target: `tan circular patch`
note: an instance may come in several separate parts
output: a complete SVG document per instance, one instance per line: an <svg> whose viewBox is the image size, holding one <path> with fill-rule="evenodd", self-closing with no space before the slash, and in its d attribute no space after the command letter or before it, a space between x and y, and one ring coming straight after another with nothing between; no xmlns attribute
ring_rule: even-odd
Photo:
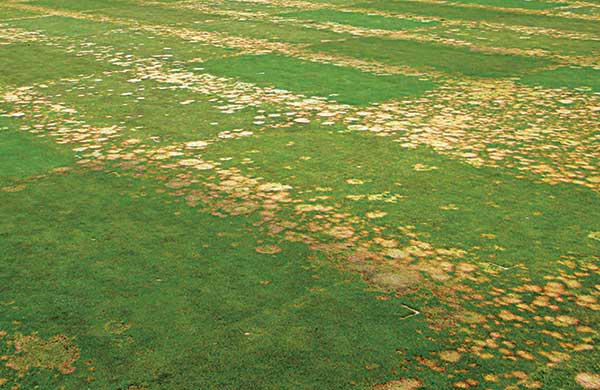
<svg viewBox="0 0 600 390"><path fill-rule="evenodd" d="M585 389L589 389L594 390L600 389L600 374L584 373L579 373L576 377L576 382L580 385Z"/></svg>
<svg viewBox="0 0 600 390"><path fill-rule="evenodd" d="M411 378L402 378L404 379L390 381L386 383L374 386L371 390L415 390L421 387L422 383L419 379Z"/></svg>
<svg viewBox="0 0 600 390"><path fill-rule="evenodd" d="M443 351L439 353L440 358L445 361L448 362L454 363L459 361L461 357L461 355L458 351L452 350L446 350L448 351Z"/></svg>
<svg viewBox="0 0 600 390"><path fill-rule="evenodd" d="M281 252L281 248L275 245L265 245L263 246L259 246L255 248L256 252L262 254L275 254Z"/></svg>

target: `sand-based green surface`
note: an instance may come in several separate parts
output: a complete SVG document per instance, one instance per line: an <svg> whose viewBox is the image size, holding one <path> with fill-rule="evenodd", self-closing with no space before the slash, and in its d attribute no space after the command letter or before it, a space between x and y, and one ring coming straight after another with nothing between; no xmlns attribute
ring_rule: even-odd
<svg viewBox="0 0 600 390"><path fill-rule="evenodd" d="M505 0L270 0L264 1L0 0L0 390L327 389L419 390L472 389L600 389L600 79L600 4L592 1Z"/></svg>

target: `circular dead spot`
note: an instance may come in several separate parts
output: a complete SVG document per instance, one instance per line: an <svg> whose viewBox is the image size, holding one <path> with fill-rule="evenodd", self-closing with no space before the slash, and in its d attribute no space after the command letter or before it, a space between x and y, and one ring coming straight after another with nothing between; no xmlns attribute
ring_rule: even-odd
<svg viewBox="0 0 600 390"><path fill-rule="evenodd" d="M206 147L208 144L207 142L203 141L191 141L193 142L188 142L184 145L186 145L186 148L193 149L198 149Z"/></svg>
<svg viewBox="0 0 600 390"><path fill-rule="evenodd" d="M383 272L375 274L374 276L370 278L370 282L377 287L385 291L398 291L407 290L415 286L419 282L420 278L419 272L412 270L404 270L401 272Z"/></svg>
<svg viewBox="0 0 600 390"><path fill-rule="evenodd" d="M178 165L185 166L194 166L202 163L204 162L198 159L183 159L178 162Z"/></svg>
<svg viewBox="0 0 600 390"><path fill-rule="evenodd" d="M292 189L292 187L291 186L279 183L265 183L258 186L256 190L263 192L275 192L284 191Z"/></svg>
<svg viewBox="0 0 600 390"><path fill-rule="evenodd" d="M281 248L275 245L265 245L263 246L259 246L255 248L256 252L262 254L275 254L281 252L282 250Z"/></svg>
<svg viewBox="0 0 600 390"><path fill-rule="evenodd" d="M326 231L327 234L337 238L340 239L349 238L353 236L354 235L354 231L351 227L337 226L339 227L334 227Z"/></svg>
<svg viewBox="0 0 600 390"><path fill-rule="evenodd" d="M373 387L372 390L415 390L421 387L422 383L419 379L413 378L402 378L404 379L390 381L383 384L380 384Z"/></svg>
<svg viewBox="0 0 600 390"><path fill-rule="evenodd" d="M364 184L364 181L360 179L355 179L351 178L346 180L347 183L353 185L359 185Z"/></svg>
<svg viewBox="0 0 600 390"><path fill-rule="evenodd" d="M368 131L369 129L369 127L364 125L357 124L355 125L349 125L348 128L349 130L356 131Z"/></svg>
<svg viewBox="0 0 600 390"><path fill-rule="evenodd" d="M576 382L580 385L585 389L590 389L595 390L600 389L600 374L584 373L579 373L576 377Z"/></svg>
<svg viewBox="0 0 600 390"><path fill-rule="evenodd" d="M406 250L395 248L391 248L385 251L386 256L390 257L394 259L398 259L402 260L406 259L410 257L410 252Z"/></svg>
<svg viewBox="0 0 600 390"><path fill-rule="evenodd" d="M379 211L372 211L374 212L370 212L366 213L367 218L372 219L376 219L381 218L387 215L387 212Z"/></svg>
<svg viewBox="0 0 600 390"><path fill-rule="evenodd" d="M124 323L126 322L112 320L112 321L107 322L103 327L106 332L112 334L119 335L123 333L128 330L131 326L131 324L129 323Z"/></svg>
<svg viewBox="0 0 600 390"><path fill-rule="evenodd" d="M486 322L486 317L483 315L479 313L467 310L465 310L457 314L456 318L460 321L467 324L477 324Z"/></svg>
<svg viewBox="0 0 600 390"><path fill-rule="evenodd" d="M600 183L600 176L590 176L592 177L588 177L587 180L588 181L591 183L597 184L595 183Z"/></svg>
<svg viewBox="0 0 600 390"><path fill-rule="evenodd" d="M216 165L206 162L194 166L195 169L202 170L209 170L214 168L215 166Z"/></svg>
<svg viewBox="0 0 600 390"><path fill-rule="evenodd" d="M440 359L445 360L443 361L454 363L458 362L461 358L461 354L457 351L453 350L449 350L445 351L441 351L439 354Z"/></svg>

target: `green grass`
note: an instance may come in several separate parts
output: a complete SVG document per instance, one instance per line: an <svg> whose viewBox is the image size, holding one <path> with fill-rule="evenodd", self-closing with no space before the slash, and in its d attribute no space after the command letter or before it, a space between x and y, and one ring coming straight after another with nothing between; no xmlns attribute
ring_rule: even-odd
<svg viewBox="0 0 600 390"><path fill-rule="evenodd" d="M446 26L442 26L427 29L426 33L450 39L458 39L469 42L474 45L492 48L515 48L529 50L534 50L541 49L554 54L563 54L569 56L591 56L600 55L600 42L592 40L576 39L570 39L566 37L555 37L544 34L524 34L521 32L504 29L490 29L472 26L455 26L450 29Z"/></svg>
<svg viewBox="0 0 600 390"><path fill-rule="evenodd" d="M74 58L63 50L36 43L23 44L19 43L6 46L0 46L0 80L5 83L25 86L61 78L69 78L93 72L99 73L112 67L107 64L96 64L94 60L83 58Z"/></svg>
<svg viewBox="0 0 600 390"><path fill-rule="evenodd" d="M262 55L260 56L241 56L219 60L210 61L200 64L209 72L232 77L236 77L265 86L272 86L277 88L286 89L309 96L327 96L335 94L334 99L342 103L355 104L365 104L369 102L377 102L403 96L416 96L434 87L433 83L420 80L415 77L398 75L390 76L377 76L350 68L309 62L281 56Z"/></svg>
<svg viewBox="0 0 600 390"><path fill-rule="evenodd" d="M577 7L569 8L568 11L577 14L599 15L600 15L600 7L596 6L575 6Z"/></svg>
<svg viewBox="0 0 600 390"><path fill-rule="evenodd" d="M421 2L409 1L374 1L372 2L357 4L356 7L365 8L403 13L413 13L417 15L439 17L444 19L474 21L490 21L508 25L533 27L577 31L595 34L598 32L596 21L554 16L531 15L499 10L462 7L452 4L429 4Z"/></svg>
<svg viewBox="0 0 600 390"><path fill-rule="evenodd" d="M459 3L474 4L506 8L519 8L539 10L545 10L564 6L570 3L560 2L534 1L530 0L451 0L451 2Z"/></svg>
<svg viewBox="0 0 600 390"><path fill-rule="evenodd" d="M82 363L74 375L59 378L39 369L20 380L25 383L48 388L62 385L72 389L90 386L99 389L132 386L183 388L231 387L268 388L295 386L306 388L344 388L352 382L365 385L398 364L393 349L412 345L405 337L413 333L415 323L398 320L408 312L396 301L381 302L374 299L377 292L364 292L364 286L344 275L308 261L311 254L297 245L287 245L280 255L261 255L254 251L255 238L243 219L227 220L202 215L184 206L171 204L153 194L154 184L97 174L72 174L45 179L25 191L14 194L0 194L0 206L5 217L0 223L0 249L3 254L3 302L16 301L14 305L1 306L0 329L29 333L37 330L44 338L59 333L76 335L83 360L92 359L94 383L86 384L85 379L90 374ZM132 325L122 334L107 333L105 325L113 321ZM363 366L375 363L381 365L380 369L366 370ZM0 366L0 375L10 375L9 369Z"/></svg>
<svg viewBox="0 0 600 390"><path fill-rule="evenodd" d="M283 25L265 20L238 20L239 18L207 13L186 9L184 11L176 9L129 5L127 8L119 7L94 10L93 14L106 15L118 18L134 19L149 23L193 29L193 30L226 33L232 35L283 41L295 43L301 43L325 40L338 39L345 35L326 31L320 31L298 26Z"/></svg>
<svg viewBox="0 0 600 390"><path fill-rule="evenodd" d="M13 9L7 9L3 8L2 10L2 14L0 17L0 21L6 21L10 19L25 18L34 17L40 15L40 14L36 12L23 10Z"/></svg>
<svg viewBox="0 0 600 390"><path fill-rule="evenodd" d="M460 75L480 77L511 77L528 73L539 67L550 64L549 60L528 58L520 56L478 53L466 48L443 46L438 44L405 40L390 40L375 38L357 38L340 42L330 42L311 46L312 50L346 55L358 58L365 58L378 61L386 64L399 66L404 65L425 69L433 69L453 75Z"/></svg>
<svg viewBox="0 0 600 390"><path fill-rule="evenodd" d="M87 11L104 8L125 8L136 3L129 0L87 0L84 2L73 0L35 0L30 3L37 5L76 11Z"/></svg>
<svg viewBox="0 0 600 390"><path fill-rule="evenodd" d="M49 140L39 139L26 132L18 133L6 130L0 130L0 171L3 173L0 177L0 185L7 185L13 182L33 176L48 173L51 169L70 164L73 160L73 156L69 153L57 147ZM0 117L0 129L4 121Z"/></svg>
<svg viewBox="0 0 600 390"><path fill-rule="evenodd" d="M600 70L591 68L575 68L562 67L555 69L531 74L521 79L524 83L535 85L540 85L549 88L572 88L583 89L595 92L600 92Z"/></svg>
<svg viewBox="0 0 600 390"><path fill-rule="evenodd" d="M269 181L290 183L294 188L332 187L336 190L323 193L331 197L323 203L359 216L377 210L385 211L388 215L373 222L392 233L398 224L415 225L438 246L457 246L463 249L479 246L482 262L487 256L496 257L496 245L506 248L500 261L506 267L514 266L526 258L529 267L543 270L547 265L547 260L556 257L561 253L576 252L583 256L592 256L599 246L591 240L584 244L578 239L596 228L600 216L597 195L569 186L555 188L528 183L490 169L477 169L439 156L425 149L409 151L387 140L359 133L340 134L326 131L315 126L293 131L274 131L234 143L217 145L209 152L208 157L234 156L230 163L236 166L244 158L251 158L254 162L253 169L258 168ZM383 194L400 194L404 199L393 203L364 200L348 200L347 195ZM415 171L413 167L419 163L438 168L428 172ZM366 183L360 185L347 184L347 179L358 178ZM458 209L450 212L440 207L453 203ZM314 191L307 191L303 198L309 199L315 196ZM498 236L493 241L483 236L486 232ZM534 216L531 210L545 210L542 215ZM302 160L301 156L310 156L310 160ZM521 198L513 194L529 194ZM562 229L552 229L558 225ZM577 200L571 203L567 199Z"/></svg>
<svg viewBox="0 0 600 390"><path fill-rule="evenodd" d="M58 31L62 36L77 37L82 37L107 34L119 28L116 24L98 22L78 19L60 16L50 16L42 18L20 20L11 22L10 25L16 27L28 30L34 30L50 36L55 35Z"/></svg>

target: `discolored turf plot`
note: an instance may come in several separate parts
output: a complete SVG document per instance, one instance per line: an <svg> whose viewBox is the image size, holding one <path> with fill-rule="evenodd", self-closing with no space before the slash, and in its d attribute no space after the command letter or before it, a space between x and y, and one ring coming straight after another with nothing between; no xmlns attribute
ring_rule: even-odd
<svg viewBox="0 0 600 390"><path fill-rule="evenodd" d="M362 13L352 12L344 12L328 9L322 9L324 10L302 11L281 14L283 16L304 19L319 22L326 22L344 24L352 26L374 29L395 30L403 30L433 26L439 22L431 21L426 22L413 19L402 19L377 15L366 15Z"/></svg>
<svg viewBox="0 0 600 390"><path fill-rule="evenodd" d="M0 292L0 388L149 390L154 389L503 389L595 389L600 381L598 342L600 315L600 164L597 7L594 2L495 0L417 1L264 1L0 0Z"/></svg>
<svg viewBox="0 0 600 390"><path fill-rule="evenodd" d="M192 91L173 90L168 82L159 82L136 78L132 75L109 74L101 78L93 77L82 80L67 80L59 82L40 90L46 95L77 111L84 118L87 125L104 128L114 125L123 126L122 135L131 137L155 144L168 144L199 139L209 139L216 136L225 129L231 130L244 127L250 130L259 127L252 122L257 110L248 109L240 111L224 113L213 104L207 98Z"/></svg>
<svg viewBox="0 0 600 390"><path fill-rule="evenodd" d="M542 270L548 266L548 259L576 251L581 257L593 256L599 247L591 239L583 243L578 239L594 229L600 216L595 195L570 186L555 188L546 185L530 184L492 170L477 169L433 154L426 150L407 151L398 144L358 132L341 133L315 128L274 131L232 143L215 145L204 157L232 156L228 163L236 167L245 159L251 159L254 163L246 165L248 172L258 171L271 182L286 182L296 190L299 198L308 203L320 198L319 205L366 218L381 232L388 232L392 237L399 224L413 226L436 247L455 246L464 250L475 248L480 262L493 262L505 267L512 267L527 258L528 268ZM502 256L498 256L498 247L502 248ZM529 194L525 198L514 194ZM334 154L336 158L330 159L328 154ZM567 199L578 199L571 204Z"/></svg>
<svg viewBox="0 0 600 390"><path fill-rule="evenodd" d="M112 23L104 23L87 19L79 19L66 16L53 15L43 18L18 20L6 22L9 27L29 31L33 30L42 35L37 38L37 44L41 46L40 52L51 51L42 45L49 45L54 48L53 52L60 53L61 48L67 57L75 52L77 47L84 52L77 55L86 58L92 57L105 60L107 56L119 54L121 58L115 66L124 66L134 58L139 59L158 58L166 62L186 62L192 60L218 58L236 53L236 49L210 46L200 42L191 42L156 32L148 32L131 26L120 20L116 20ZM10 53L13 49L18 51L18 46L12 45L5 53L16 59L20 53ZM44 69L38 66L30 71L33 73L44 73ZM89 69L97 69L95 62ZM49 62L58 62L49 57ZM117 62L114 58L111 63Z"/></svg>
<svg viewBox="0 0 600 390"><path fill-rule="evenodd" d="M424 33L449 39L459 39L480 47L493 48L519 49L533 51L545 51L554 55L581 56L597 57L600 52L600 44L597 40L581 39L572 39L565 37L552 37L542 32L534 34L532 33L523 34L523 32L505 28L503 29L486 29L485 27L470 25L464 25L460 26L455 26L449 30L447 26L433 27L424 32Z"/></svg>

